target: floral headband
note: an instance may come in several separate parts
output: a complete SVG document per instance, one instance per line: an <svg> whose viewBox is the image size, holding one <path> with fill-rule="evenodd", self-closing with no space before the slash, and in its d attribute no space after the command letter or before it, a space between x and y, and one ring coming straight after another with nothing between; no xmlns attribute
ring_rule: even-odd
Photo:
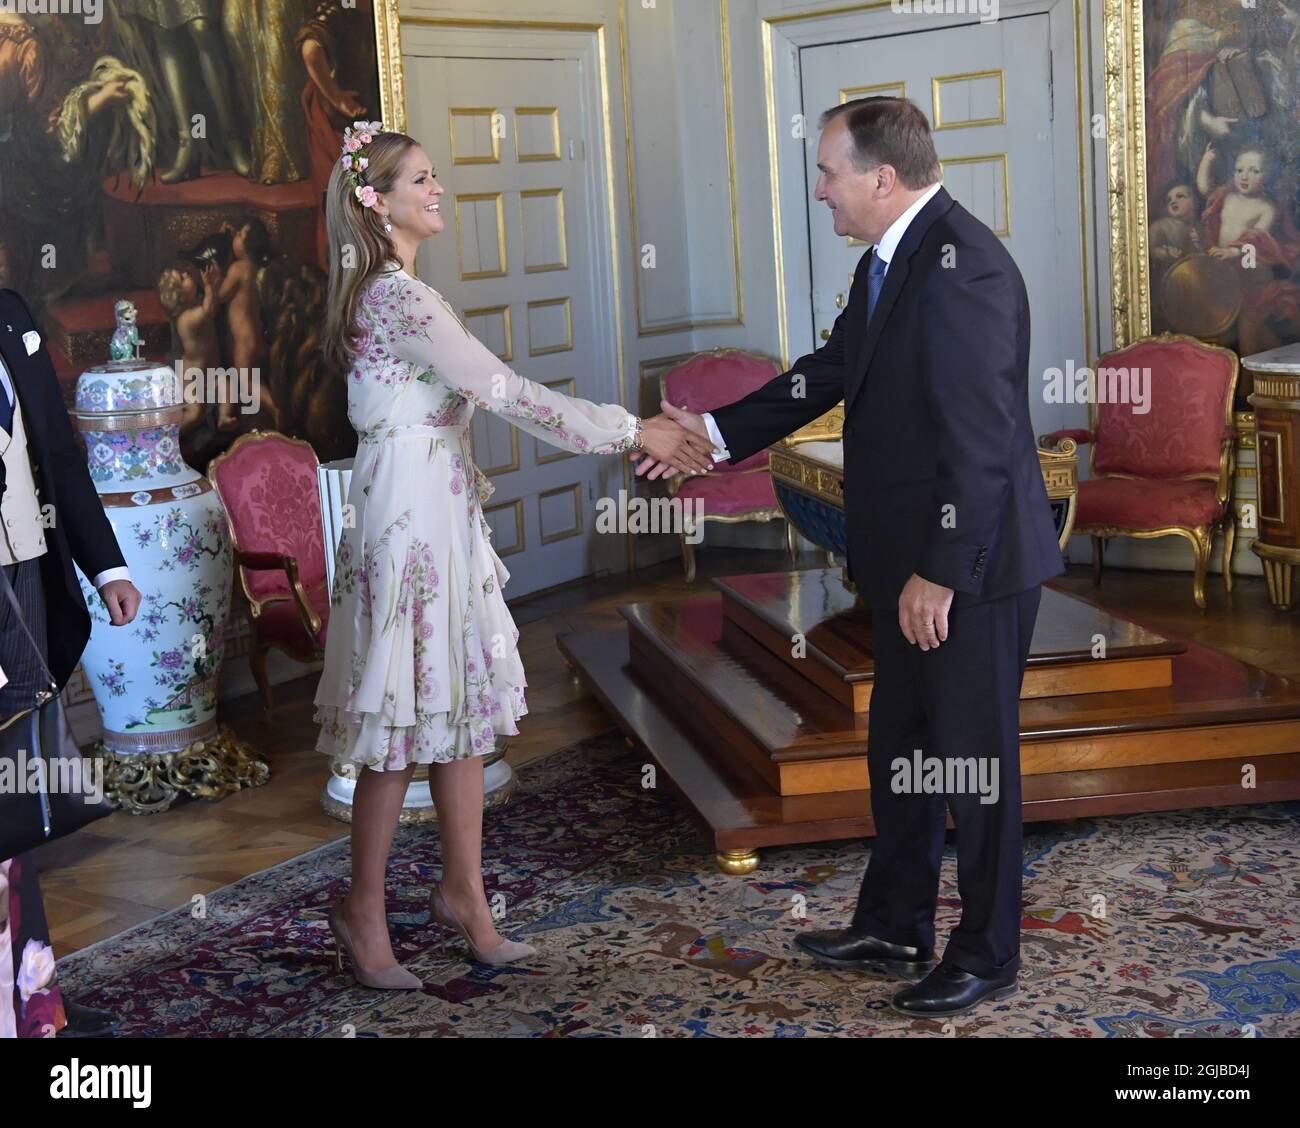
<svg viewBox="0 0 1300 1128"><path fill-rule="evenodd" d="M341 164L352 176L354 184L354 194L363 207L373 208L377 199L377 191L364 179L369 160L364 154L365 147L371 143L376 135L385 132L382 122L370 122L354 122L352 127L345 128Z"/></svg>

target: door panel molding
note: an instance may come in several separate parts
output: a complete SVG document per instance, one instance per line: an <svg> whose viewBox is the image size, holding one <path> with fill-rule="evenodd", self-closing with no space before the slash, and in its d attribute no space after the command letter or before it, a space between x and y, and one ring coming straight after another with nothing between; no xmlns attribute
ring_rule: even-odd
<svg viewBox="0 0 1300 1128"><path fill-rule="evenodd" d="M441 146L434 162L447 164L448 102L460 107L494 104L516 136L501 139L501 161L510 262L506 279L461 282L454 305L464 306L490 328L491 347L513 357L518 371L532 380L566 386L568 363L580 353L551 354L551 348L581 349L580 395L597 402L628 402L625 341L627 269L620 229L621 168L614 159L619 82L609 48L613 22L413 15L401 19L403 67L413 134ZM617 496L620 487L632 492L632 471L628 460L550 452L557 458L533 459L539 444L529 440L507 466L495 467L499 501L485 508L494 522L514 523L518 538L508 554L521 553L508 594L512 599L598 570L619 571L632 565L632 536L597 535L583 513L581 531L543 543L537 498L579 477L583 483L574 495L584 507L591 496ZM492 178L499 166L449 166L448 195L498 187ZM451 63L481 65L485 75L458 99L442 77ZM422 252L426 275L445 277L455 267L446 244ZM565 222L563 243L545 227L551 209ZM564 268L581 272L561 287L546 287L548 277L561 282ZM520 363L530 319L535 353ZM549 75L551 65L569 68L559 87ZM528 249L521 241L525 222L535 245ZM509 426L500 418L484 419L480 425ZM496 461L503 460L507 449L502 440ZM538 193L554 196L555 204L539 199ZM481 141L472 154L487 154Z"/></svg>

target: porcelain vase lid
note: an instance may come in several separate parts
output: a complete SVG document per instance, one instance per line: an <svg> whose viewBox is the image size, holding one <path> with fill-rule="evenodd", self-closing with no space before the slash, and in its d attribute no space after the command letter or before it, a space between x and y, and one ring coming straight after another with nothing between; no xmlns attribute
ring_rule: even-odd
<svg viewBox="0 0 1300 1128"><path fill-rule="evenodd" d="M158 410L182 406L183 398L174 367L143 359L128 359L106 362L83 372L76 383L75 410L78 415L111 415L125 412Z"/></svg>

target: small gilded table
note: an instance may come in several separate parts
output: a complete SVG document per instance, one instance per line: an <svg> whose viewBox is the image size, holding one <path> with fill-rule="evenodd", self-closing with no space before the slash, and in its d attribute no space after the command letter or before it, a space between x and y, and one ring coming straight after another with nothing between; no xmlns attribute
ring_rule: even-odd
<svg viewBox="0 0 1300 1128"><path fill-rule="evenodd" d="M847 533L844 503L842 430L844 413L842 405L770 448L770 471L777 500L789 524L808 540L842 559L847 555ZM1062 552L1072 534L1077 504L1078 484L1077 443L1066 437L1053 449L1038 449L1039 460Z"/></svg>

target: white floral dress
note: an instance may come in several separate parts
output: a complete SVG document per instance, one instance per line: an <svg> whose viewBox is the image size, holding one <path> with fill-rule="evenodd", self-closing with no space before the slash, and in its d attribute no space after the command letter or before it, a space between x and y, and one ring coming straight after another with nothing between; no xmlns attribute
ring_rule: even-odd
<svg viewBox="0 0 1300 1128"><path fill-rule="evenodd" d="M588 454L615 454L633 449L638 419L623 408L570 398L515 373L470 334L439 294L392 263L359 296L357 318L360 343L348 384L349 417L360 438L347 503L352 507L338 549L323 673L315 698L319 750L333 757L334 765L399 770L412 763L440 763L492 752L495 734L514 735L526 710L524 670L517 649L518 635L501 591L509 575L491 546L481 503L491 488L472 463L468 429L475 406L506 416L517 427L563 449Z"/></svg>

